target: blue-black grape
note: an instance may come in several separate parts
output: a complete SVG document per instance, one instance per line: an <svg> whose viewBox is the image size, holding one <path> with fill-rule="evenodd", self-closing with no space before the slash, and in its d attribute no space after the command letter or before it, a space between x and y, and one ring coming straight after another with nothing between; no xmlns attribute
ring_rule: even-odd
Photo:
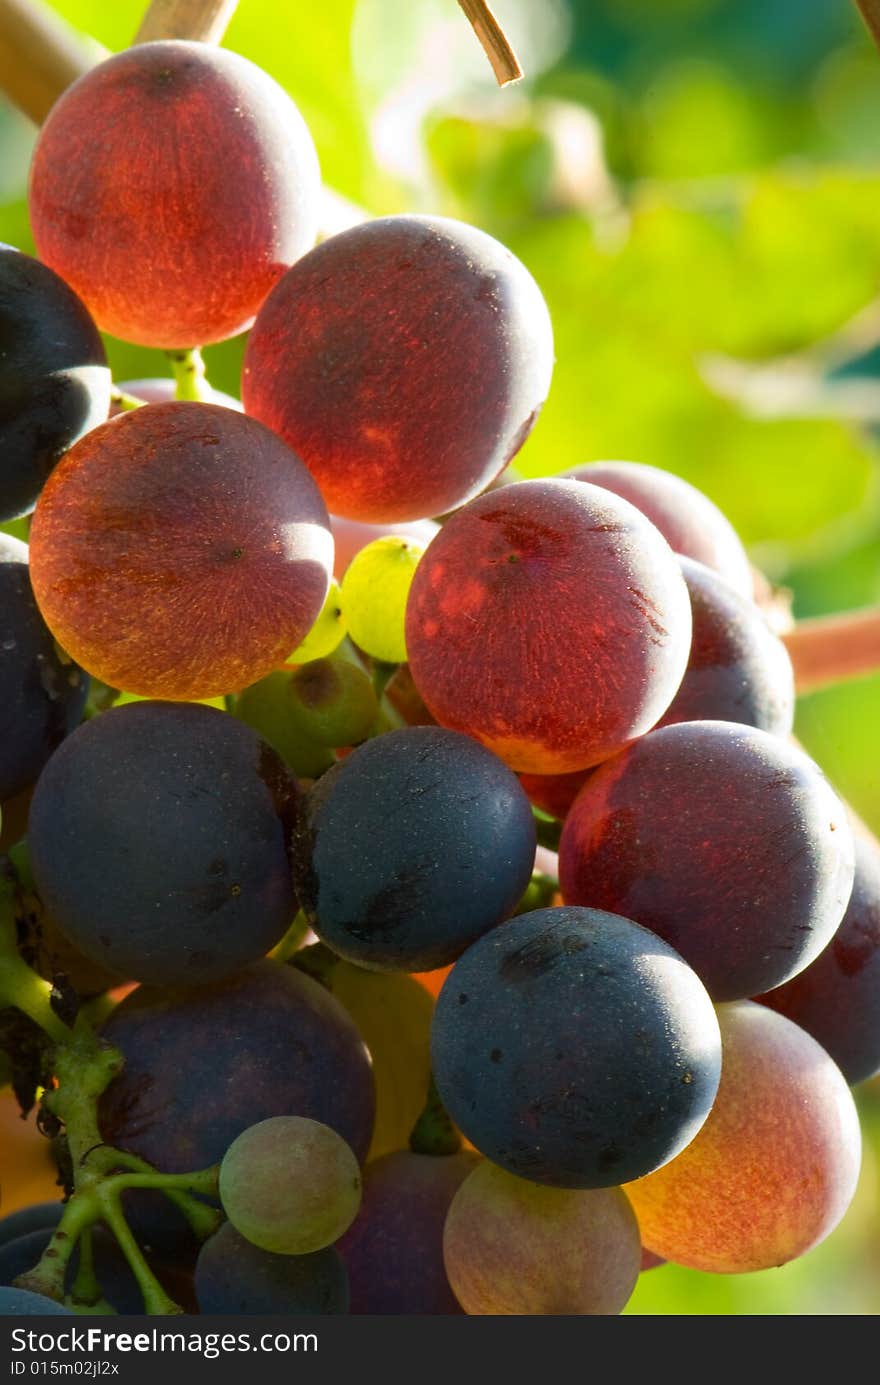
<svg viewBox="0 0 880 1385"><path fill-rule="evenodd" d="M58 1223L64 1210L63 1204L59 1201L39 1203L24 1207L8 1214L0 1220L0 1247L30 1233L54 1228Z"/></svg>
<svg viewBox="0 0 880 1385"><path fill-rule="evenodd" d="M44 482L57 461L78 437L107 418L110 402L110 375L100 334L87 309L70 287L49 267L7 245L0 245L0 522L26 513L33 508Z"/></svg>
<svg viewBox="0 0 880 1385"><path fill-rule="evenodd" d="M478 1155L464 1149L453 1155L430 1155L401 1149L371 1162L364 1171L362 1204L357 1219L337 1244L349 1273L352 1314L411 1315L440 1315L461 1314L462 1310L450 1286L443 1260L443 1229L450 1203L462 1182L480 1161Z"/></svg>
<svg viewBox="0 0 880 1385"><path fill-rule="evenodd" d="M92 1233L93 1259L94 1270L104 1298L119 1314L135 1314L144 1312L143 1296L131 1268L113 1235L102 1226L96 1226ZM33 1230L6 1243L0 1250L0 1284L9 1285L20 1275L34 1268L52 1238L54 1226ZM66 1292L72 1292L79 1263L79 1247L73 1251L65 1279ZM164 1278L164 1272L159 1270L160 1278Z"/></svg>
<svg viewBox="0 0 880 1385"><path fill-rule="evenodd" d="M549 908L518 916L479 940L459 959L442 988L433 1019L432 1052L436 1084L450 1115L474 1146L494 1163L522 1178L559 1187L596 1188L620 1184L667 1163L689 1143L706 1119L718 1088L721 1058L719 1031L711 1001L698 977L670 946L631 920L587 908Z"/></svg>
<svg viewBox="0 0 880 1385"><path fill-rule="evenodd" d="M73 1310L57 1302L31 1292L10 1287L0 1287L0 1316L73 1315Z"/></svg>
<svg viewBox="0 0 880 1385"><path fill-rule="evenodd" d="M307 1255L284 1255L271 1253L253 1246L227 1222L203 1246L196 1265L195 1284L199 1310L205 1314L259 1315L264 1314L346 1314L349 1307L348 1278L343 1260L333 1246Z"/></svg>
<svg viewBox="0 0 880 1385"><path fill-rule="evenodd" d="M36 605L29 576L27 545L0 533L0 801L6 801L33 785L53 751L80 722L89 686L88 675L60 653Z"/></svg>
<svg viewBox="0 0 880 1385"><path fill-rule="evenodd" d="M534 860L535 828L529 803L515 775L492 753L465 736L442 728L418 726L391 732L366 743L322 777L310 793L295 836L294 865L300 901L316 933L334 950L355 963L378 969L418 971L441 967L456 958L472 941L512 913L530 877Z"/></svg>
<svg viewBox="0 0 880 1385"><path fill-rule="evenodd" d="M855 871L852 894L843 919L828 946L809 966L783 985L758 997L763 1004L781 1013L814 1036L835 1061L851 1085L864 1081L880 1072L880 843L857 824L854 831Z"/></svg>
<svg viewBox="0 0 880 1385"><path fill-rule="evenodd" d="M289 866L288 838L296 813L297 788L275 753L241 722L211 707L145 701L114 708L80 727L48 764L39 781L31 807L28 835L34 879L49 914L82 953L121 975L158 985L200 985L216 981L261 957L283 936L296 911Z"/></svg>

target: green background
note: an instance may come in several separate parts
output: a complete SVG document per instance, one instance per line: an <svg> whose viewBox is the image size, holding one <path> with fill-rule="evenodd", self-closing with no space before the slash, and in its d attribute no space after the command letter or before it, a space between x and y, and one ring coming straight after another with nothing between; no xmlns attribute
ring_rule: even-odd
<svg viewBox="0 0 880 1385"><path fill-rule="evenodd" d="M472 221L505 241L530 267L547 297L556 329L557 363L550 401L516 465L524 475L548 474L597 458L627 458L666 467L700 486L727 512L769 578L791 589L798 617L880 602L880 329L870 317L880 286L880 61L849 0L495 0L528 72L525 83L499 91L455 0L322 0L318 6L242 0L225 42L266 68L297 100L314 133L327 185L368 212L437 211ZM875 1314L880 1306L880 1087L876 1081L857 1091L868 1139L860 1192L844 1223L825 1244L793 1265L758 1275L714 1277L667 1266L643 1276L626 1312L653 1314ZM880 676L800 699L796 731L837 788L874 829L880 831ZM0 100L0 239L30 250L25 191L33 128ZM55 0L56 11L111 50L132 40L145 0ZM167 373L162 354L108 341L116 379ZM241 339L206 352L211 383L237 394L242 345Z"/></svg>

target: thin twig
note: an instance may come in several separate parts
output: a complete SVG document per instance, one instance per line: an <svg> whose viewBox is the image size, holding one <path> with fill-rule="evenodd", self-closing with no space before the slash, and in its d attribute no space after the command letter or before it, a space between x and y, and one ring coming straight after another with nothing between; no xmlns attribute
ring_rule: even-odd
<svg viewBox="0 0 880 1385"><path fill-rule="evenodd" d="M782 636L794 666L796 685L799 695L836 683L880 672L880 606L857 611L798 621L792 631Z"/></svg>
<svg viewBox="0 0 880 1385"><path fill-rule="evenodd" d="M217 44L221 42L238 4L238 0L152 0L133 41L139 43L170 39L187 39Z"/></svg>
<svg viewBox="0 0 880 1385"><path fill-rule="evenodd" d="M0 88L19 109L37 124L43 122L57 99L68 86L92 67L102 54L98 44L90 49L44 0L0 0Z"/></svg>
<svg viewBox="0 0 880 1385"><path fill-rule="evenodd" d="M503 86L521 79L524 74L514 50L501 25L486 0L458 0L460 6L473 28L490 62L499 85Z"/></svg>

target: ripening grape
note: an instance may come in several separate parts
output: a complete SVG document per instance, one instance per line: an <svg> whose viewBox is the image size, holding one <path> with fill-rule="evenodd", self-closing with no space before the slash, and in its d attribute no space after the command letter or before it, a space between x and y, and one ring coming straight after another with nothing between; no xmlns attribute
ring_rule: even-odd
<svg viewBox="0 0 880 1385"><path fill-rule="evenodd" d="M357 745L367 738L379 714L379 705L371 678L361 666L341 657L316 659L302 665L289 677L287 702L290 716L311 742L334 747Z"/></svg>
<svg viewBox="0 0 880 1385"><path fill-rule="evenodd" d="M753 576L748 557L738 536L724 514L699 490L677 475L646 464L620 461L602 461L580 466L565 472L563 476L596 485L616 494L636 506L659 530L675 552L698 561L714 570L746 599L753 596Z"/></svg>
<svg viewBox="0 0 880 1385"><path fill-rule="evenodd" d="M762 1003L784 1015L810 1033L834 1059L851 1085L864 1081L880 1072L880 843L865 829L854 823L855 871L852 894L843 919L827 947L807 968L780 987L758 997Z"/></svg>
<svg viewBox="0 0 880 1385"><path fill-rule="evenodd" d="M47 266L13 248L0 243L0 397L3 401L0 422L0 523L31 511L50 471L66 450L83 434L108 417L111 379L100 334L84 305L66 283Z"/></svg>
<svg viewBox="0 0 880 1385"><path fill-rule="evenodd" d="M347 633L347 625L340 598L340 588L336 580L331 580L327 597L316 619L303 640L289 655L284 662L289 665L298 665L325 658L335 651Z"/></svg>
<svg viewBox="0 0 880 1385"><path fill-rule="evenodd" d="M254 1245L271 1253L300 1256L321 1250L338 1240L354 1220L361 1202L361 1172L355 1154L336 1131L319 1122L300 1116L283 1116L265 1120L244 1130L227 1149L220 1167L219 1188L222 1205L235 1229Z"/></svg>
<svg viewBox="0 0 880 1385"><path fill-rule="evenodd" d="M75 446L54 471L39 501L31 531L31 572L36 598L47 624L62 647L106 684L145 696L192 700L240 690L282 663L311 627L326 597L332 564L332 542L326 510L311 477L279 439L247 417L216 405L176 402L144 406L95 429Z"/></svg>
<svg viewBox="0 0 880 1385"><path fill-rule="evenodd" d="M778 1266L806 1252L830 1234L850 1204L859 1174L861 1144L858 1114L840 1070L810 1035L782 1015L748 1001L718 1007L724 1057L719 1094L704 1126L689 1147L670 1164L625 1188L635 1208L645 1245L668 1260L700 1270L739 1273Z"/></svg>
<svg viewBox="0 0 880 1385"><path fill-rule="evenodd" d="M373 658L390 663L405 662L406 650L404 629L407 600L416 568L424 550L407 539L395 536L388 536L373 541L357 554L346 571L342 584L341 597L349 632L355 643Z"/></svg>
<svg viewBox="0 0 880 1385"><path fill-rule="evenodd" d="M316 740L299 718L300 700L293 685L291 673L278 671L270 674L242 692L234 701L234 715L254 730L283 760L296 775L305 778L317 778L337 762L330 746Z"/></svg>
<svg viewBox="0 0 880 1385"><path fill-rule="evenodd" d="M227 714L202 706L146 701L112 709L82 725L55 754L41 776L31 806L28 837L33 876L47 912L72 943L91 960L122 976L162 985L198 985L218 981L263 956L283 936L296 911L289 870L288 838L296 816L298 790L276 755L248 728Z"/></svg>
<svg viewBox="0 0 880 1385"><path fill-rule="evenodd" d="M795 694L793 667L785 646L770 628L756 604L744 598L712 570L686 557L680 560L690 599L693 618L693 633L687 669L673 701L658 724L662 726L688 721L721 720L751 725L777 736L789 737L793 726Z"/></svg>
<svg viewBox="0 0 880 1385"><path fill-rule="evenodd" d="M415 684L438 723L475 737L516 770L539 774L562 774L595 765L650 728L666 710L685 672L691 634L690 605L679 565L664 539L633 506L602 490L573 481L525 481L484 495L453 516L429 547L416 572L407 609L406 643Z"/></svg>
<svg viewBox="0 0 880 1385"><path fill-rule="evenodd" d="M334 576L340 581L355 555L375 539L395 535L401 537L423 550L439 531L440 526L432 519L418 519L400 523L372 524L343 518L330 513L330 523L335 545Z"/></svg>
<svg viewBox="0 0 880 1385"><path fill-rule="evenodd" d="M548 908L517 916L478 940L455 964L440 993L431 1030L434 1076L443 1103L460 1130L486 1158L522 1178L563 1188L609 1187L668 1162L690 1142L706 1118L717 1090L721 1057L717 1023L709 997L696 975L666 943L628 919L581 908Z"/></svg>
<svg viewBox="0 0 880 1385"><path fill-rule="evenodd" d="M462 1310L450 1287L443 1259L443 1230L449 1206L458 1188L479 1162L479 1156L466 1149L451 1155L431 1155L400 1148L367 1164L364 1173L363 1199L357 1218L341 1240L338 1247L349 1273L352 1314L407 1315L461 1314Z"/></svg>
<svg viewBox="0 0 880 1385"><path fill-rule="evenodd" d="M381 970L427 970L455 959L474 939L513 912L531 875L536 833L529 804L515 776L494 756L469 738L437 727L412 727L387 733L364 744L320 779L310 792L293 843L294 874L300 902L316 934L335 951L352 962Z"/></svg>
<svg viewBox="0 0 880 1385"><path fill-rule="evenodd" d="M853 846L844 808L815 764L800 750L758 729L728 722L708 721L678 724L653 731L595 772L583 787L565 821L559 851L561 889L566 902L625 914L668 941L689 962L716 1000L742 999L776 986L806 967L826 946L842 918L853 884Z"/></svg>
<svg viewBox="0 0 880 1385"><path fill-rule="evenodd" d="M401 973L380 973L340 960L322 979L353 1020L369 1052L376 1091L376 1116L368 1160L374 1161L384 1154L404 1148L424 1106L430 1078L430 1031L434 1002L423 986L411 976Z"/></svg>
<svg viewBox="0 0 880 1385"><path fill-rule="evenodd" d="M258 1315L343 1314L348 1311L349 1295L345 1266L337 1250L329 1248L307 1255L277 1255L260 1249L240 1235L227 1221L206 1241L199 1254L195 1272L195 1287L200 1313L217 1315Z"/></svg>
<svg viewBox="0 0 880 1385"><path fill-rule="evenodd" d="M29 208L38 254L82 296L101 328L128 341L166 348L185 348L220 341L246 329L282 272L313 244L317 227L320 176L313 141L294 103L264 71L231 50L194 42L166 41L136 45L110 57L80 78L58 99L40 133L30 173Z"/></svg>
<svg viewBox="0 0 880 1385"><path fill-rule="evenodd" d="M35 601L30 576L26 544L0 533L0 800L6 802L32 786L55 749L80 721L89 688L88 676L58 649Z"/></svg>
<svg viewBox="0 0 880 1385"><path fill-rule="evenodd" d="M636 1218L623 1190L613 1187L586 1191L544 1187L514 1176L485 1161L467 1177L452 1200L444 1233L444 1261L454 1292L468 1315L614 1315L620 1313L633 1291L640 1269L641 1245Z"/></svg>
<svg viewBox="0 0 880 1385"><path fill-rule="evenodd" d="M491 236L462 223L437 217L395 216L370 220L329 238L289 270L262 307L246 347L242 384L245 410L278 432L308 465L334 515L381 524L443 513L477 495L522 446L548 393L553 361L552 331L547 308L536 284L522 264Z"/></svg>

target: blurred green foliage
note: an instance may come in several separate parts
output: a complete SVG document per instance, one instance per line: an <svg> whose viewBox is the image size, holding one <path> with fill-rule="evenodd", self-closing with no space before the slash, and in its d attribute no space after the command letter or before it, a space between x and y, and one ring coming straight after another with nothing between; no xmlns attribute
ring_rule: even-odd
<svg viewBox="0 0 880 1385"><path fill-rule="evenodd" d="M550 401L516 465L526 475L548 474L600 456L635 459L667 467L699 485L725 509L772 580L791 588L798 616L880 602L880 492L876 427L880 420L880 354L859 324L880 290L880 63L849 0L497 0L496 9L514 35L529 76L523 86L499 92L454 0L323 0L320 6L279 5L278 0L242 0L226 42L270 71L296 98L315 135L327 184L371 213L436 211L473 221L503 239L531 268L551 304L557 340L557 368ZM880 1216L877 1160L880 1102L876 1083L859 1094L869 1141L858 1202L834 1237L796 1264L758 1276L713 1278L666 1266L643 1276L628 1311L637 1313L874 1314L880 1305ZM837 787L875 829L880 830L880 678L870 678L800 699L797 732ZM0 106L0 239L30 249L24 190L32 134L23 120ZM145 0L55 0L55 8L83 33L114 50L131 40ZM110 341L116 379L167 373L161 354ZM236 340L207 352L212 384L237 393L242 343ZM830 387L844 379L863 385L858 419ZM793 367L807 384L794 395L784 386Z"/></svg>

